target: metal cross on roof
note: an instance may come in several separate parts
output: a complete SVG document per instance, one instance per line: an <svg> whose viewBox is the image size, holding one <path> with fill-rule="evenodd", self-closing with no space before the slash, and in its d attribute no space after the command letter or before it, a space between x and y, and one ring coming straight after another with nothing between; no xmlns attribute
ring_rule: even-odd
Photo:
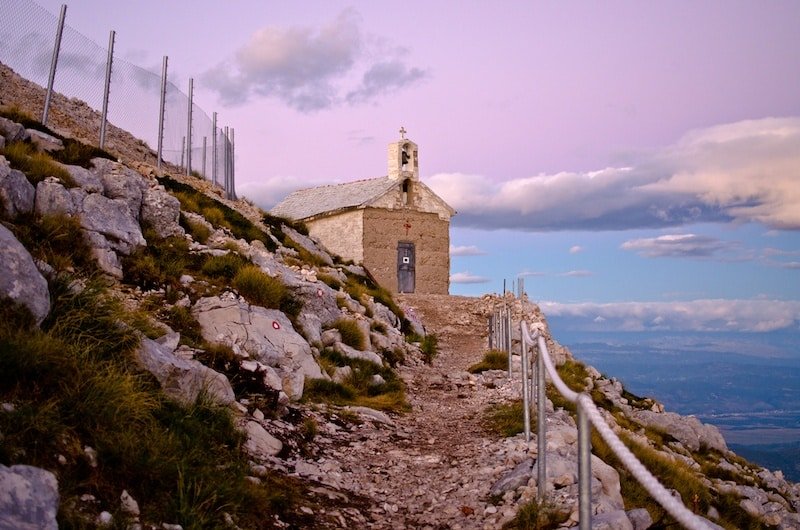
<svg viewBox="0 0 800 530"><path fill-rule="evenodd" d="M407 131L406 131L404 127L401 126L400 130L399 131L401 135L401 139L405 139L405 135Z"/></svg>

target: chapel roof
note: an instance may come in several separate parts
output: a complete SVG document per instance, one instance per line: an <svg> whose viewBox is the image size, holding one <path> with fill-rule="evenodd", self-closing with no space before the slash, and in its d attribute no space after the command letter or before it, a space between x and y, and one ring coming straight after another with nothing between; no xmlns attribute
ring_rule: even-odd
<svg viewBox="0 0 800 530"><path fill-rule="evenodd" d="M270 214L295 220L302 220L322 214L346 209L367 206L370 202L379 197L398 184L397 180L385 176L376 178L323 186L298 190L292 193L270 210Z"/></svg>

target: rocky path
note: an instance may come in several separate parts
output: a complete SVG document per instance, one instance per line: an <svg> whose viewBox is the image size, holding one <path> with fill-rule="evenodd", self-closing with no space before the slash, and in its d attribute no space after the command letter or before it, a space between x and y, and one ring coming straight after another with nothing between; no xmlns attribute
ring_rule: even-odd
<svg viewBox="0 0 800 530"><path fill-rule="evenodd" d="M297 471L335 488L364 496L370 506L357 514L352 510L344 515L349 524L369 528L405 528L452 529L498 528L515 514L514 503L489 498L489 489L499 477L527 457L525 442L518 438L502 439L488 432L482 425L485 409L492 403L511 399L519 393L502 373L477 378L465 372L468 367L481 359L486 349L485 324L479 299L444 297L403 298L404 305L418 311L428 329L439 337L439 353L432 364L401 368L400 372L406 382L411 412L391 418L391 423L369 420L346 434L326 424L321 439L323 450L314 462L302 463ZM330 435L329 447L325 447L326 435Z"/></svg>

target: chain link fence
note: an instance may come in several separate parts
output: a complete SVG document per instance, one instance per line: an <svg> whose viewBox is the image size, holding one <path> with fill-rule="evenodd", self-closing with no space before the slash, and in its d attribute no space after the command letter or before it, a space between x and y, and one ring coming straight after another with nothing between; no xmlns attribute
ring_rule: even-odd
<svg viewBox="0 0 800 530"><path fill-rule="evenodd" d="M192 119L189 125L190 97L167 78L165 86L163 130L159 132L159 119L161 104L162 75L114 56L109 88L107 121L144 141L151 150L156 151L160 133L162 137L161 159L221 185L229 198L235 198L232 157L233 153L232 134L226 136L222 128L217 127L207 112L192 102ZM31 0L0 0L0 61L24 78L46 88L48 83L59 18ZM100 113L103 106L108 51L65 23L58 53L54 90L70 98L80 99ZM96 130L99 144L101 122L100 117L96 123L87 124Z"/></svg>

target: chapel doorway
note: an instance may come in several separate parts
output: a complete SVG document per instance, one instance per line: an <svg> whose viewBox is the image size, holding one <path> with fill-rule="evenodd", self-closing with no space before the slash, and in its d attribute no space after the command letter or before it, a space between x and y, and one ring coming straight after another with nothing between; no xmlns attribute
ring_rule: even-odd
<svg viewBox="0 0 800 530"><path fill-rule="evenodd" d="M413 293L415 289L415 251L414 244L409 242L398 242L398 256L397 267L398 289L398 293Z"/></svg>

